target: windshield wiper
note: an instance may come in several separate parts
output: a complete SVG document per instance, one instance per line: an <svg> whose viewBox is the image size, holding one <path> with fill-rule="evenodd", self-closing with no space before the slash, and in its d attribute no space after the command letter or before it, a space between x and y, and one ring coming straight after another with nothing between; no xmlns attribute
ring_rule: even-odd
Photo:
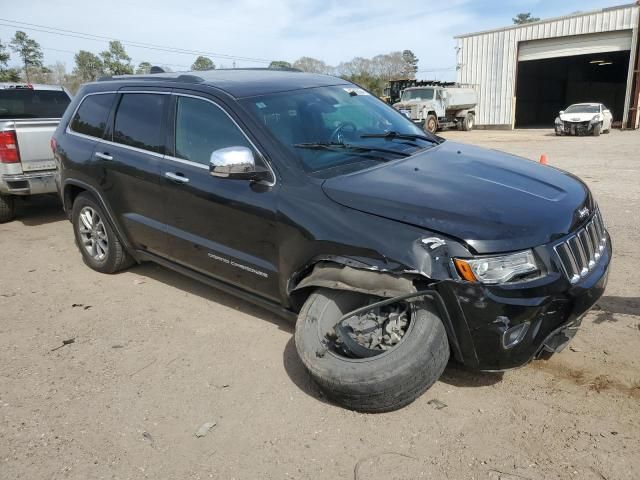
<svg viewBox="0 0 640 480"><path fill-rule="evenodd" d="M391 154L403 157L411 156L412 154L405 152L382 148L340 143L336 142L317 142L315 143L299 143L292 145L297 148L316 149L346 149L355 151L359 151L364 153L369 152L377 152Z"/></svg>
<svg viewBox="0 0 640 480"><path fill-rule="evenodd" d="M436 139L430 138L424 135L416 134L405 134L394 131L390 131L382 133L375 133L363 134L359 137L364 138L379 138L392 139L417 140L417 139L427 141L431 143L441 143Z"/></svg>

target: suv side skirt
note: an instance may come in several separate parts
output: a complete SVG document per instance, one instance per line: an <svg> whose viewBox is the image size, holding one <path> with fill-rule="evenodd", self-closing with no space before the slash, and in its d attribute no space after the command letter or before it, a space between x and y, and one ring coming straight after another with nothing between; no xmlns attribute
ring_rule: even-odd
<svg viewBox="0 0 640 480"><path fill-rule="evenodd" d="M294 323L297 318L297 314L290 310L284 308L279 304L222 281L200 273L159 256L149 252L137 250L136 257L143 261L151 261L220 290L250 302L272 312L289 321Z"/></svg>

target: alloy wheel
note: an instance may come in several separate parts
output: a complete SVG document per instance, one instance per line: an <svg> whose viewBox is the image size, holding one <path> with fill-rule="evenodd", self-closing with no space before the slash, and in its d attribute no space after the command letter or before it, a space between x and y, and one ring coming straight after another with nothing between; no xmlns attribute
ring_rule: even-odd
<svg viewBox="0 0 640 480"><path fill-rule="evenodd" d="M94 259L101 262L105 259L108 253L109 249L108 237L104 223L98 212L92 207L86 206L80 211L78 225L78 231L82 245L86 252Z"/></svg>

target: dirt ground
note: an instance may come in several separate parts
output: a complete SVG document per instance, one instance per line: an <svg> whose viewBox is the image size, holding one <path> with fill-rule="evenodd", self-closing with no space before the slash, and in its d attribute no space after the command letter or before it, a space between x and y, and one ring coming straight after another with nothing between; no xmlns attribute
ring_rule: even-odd
<svg viewBox="0 0 640 480"><path fill-rule="evenodd" d="M635 274L640 271L640 132L615 132L596 138L557 138L544 130L509 132L448 132L444 137L516 153L535 160L545 152L551 164L580 175L593 189L613 238L615 254L608 289L595 310L589 313L571 347L554 357L505 374L475 374L450 366L439 382L413 404L397 412L375 415L356 414L325 402L308 378L295 354L291 325L270 313L157 266L145 264L116 275L103 275L86 268L73 242L71 227L54 198L36 199L21 206L18 220L0 226L0 479L200 479L502 479L507 480L565 478L587 480L639 479L640 475L640 290ZM206 422L217 423L201 438L194 433ZM447 405L436 409L433 398ZM73 337L76 342L55 349Z"/></svg>

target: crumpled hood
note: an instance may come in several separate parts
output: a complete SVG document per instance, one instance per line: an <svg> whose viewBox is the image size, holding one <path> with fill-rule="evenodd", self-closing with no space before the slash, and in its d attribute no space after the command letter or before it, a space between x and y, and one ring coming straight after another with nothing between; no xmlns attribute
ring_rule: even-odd
<svg viewBox="0 0 640 480"><path fill-rule="evenodd" d="M598 114L592 113L563 113L559 118L564 122L581 122L590 121Z"/></svg>
<svg viewBox="0 0 640 480"><path fill-rule="evenodd" d="M594 206L588 188L576 177L557 169L504 153L448 141L440 145L411 157L362 171L329 179L324 182L322 187L328 197L343 206L417 226L463 240L479 253L507 252L539 246L569 233L583 220L577 212L585 206L592 212ZM381 231L380 235L393 239L393 231Z"/></svg>

